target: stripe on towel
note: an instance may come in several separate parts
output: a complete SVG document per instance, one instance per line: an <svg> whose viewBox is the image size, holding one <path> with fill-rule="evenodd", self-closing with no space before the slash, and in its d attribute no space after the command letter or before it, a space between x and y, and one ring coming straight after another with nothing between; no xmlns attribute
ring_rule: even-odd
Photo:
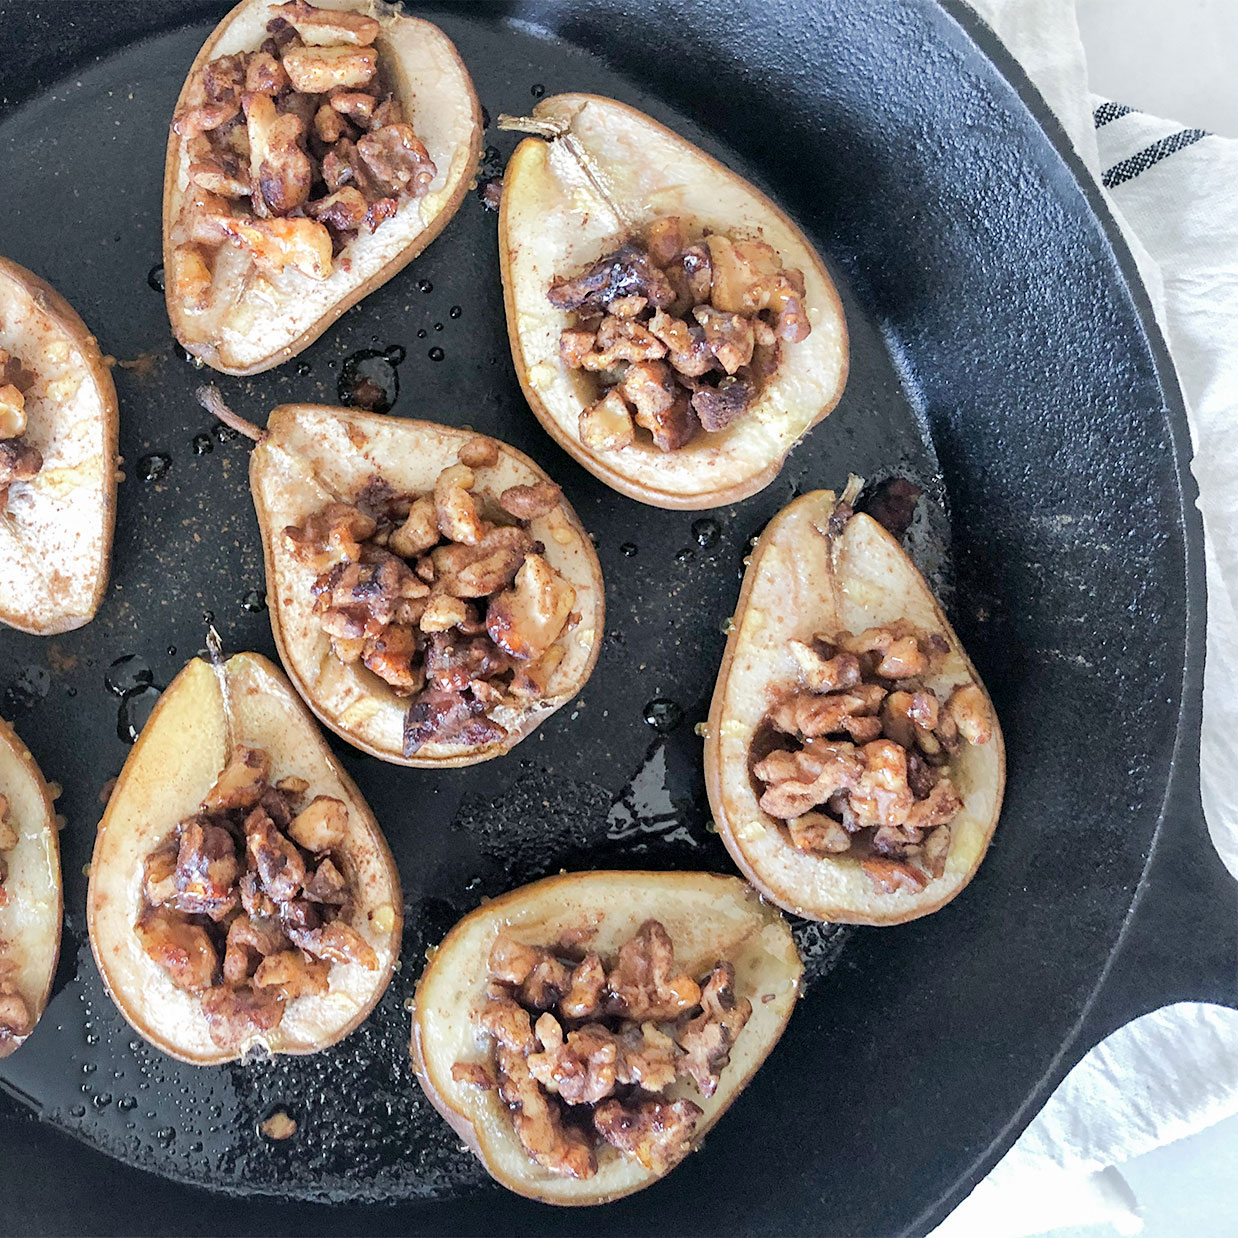
<svg viewBox="0 0 1238 1238"><path fill-rule="evenodd" d="M1100 128L1134 111L1132 107L1107 100L1096 108L1093 115L1095 128Z"/></svg>
<svg viewBox="0 0 1238 1238"><path fill-rule="evenodd" d="M1104 173L1102 180L1105 187L1111 189L1136 177L1164 159L1210 135L1206 131L1192 128L1183 130L1155 142L1133 155L1115 164Z"/></svg>

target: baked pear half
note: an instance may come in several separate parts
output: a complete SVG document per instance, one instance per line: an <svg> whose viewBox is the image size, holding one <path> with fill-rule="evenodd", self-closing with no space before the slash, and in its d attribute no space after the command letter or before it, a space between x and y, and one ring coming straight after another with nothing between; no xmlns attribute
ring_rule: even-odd
<svg viewBox="0 0 1238 1238"><path fill-rule="evenodd" d="M737 865L765 896L794 913L819 920L881 925L903 922L939 909L970 881L985 853L1000 813L1006 765L1001 730L986 690L926 582L896 540L875 519L851 509L859 486L856 478L840 501L828 490L799 497L775 517L757 542L746 573L711 705L704 753L707 790L718 830Z"/></svg>
<svg viewBox="0 0 1238 1238"><path fill-rule="evenodd" d="M0 720L0 1059L14 1052L27 1039L48 1003L58 959L62 924L62 892L57 823L51 793L34 759L8 723Z"/></svg>
<svg viewBox="0 0 1238 1238"><path fill-rule="evenodd" d="M35 636L62 633L82 626L93 618L106 590L115 517L117 478L117 399L112 377L93 336L65 299L36 275L0 257L0 621Z"/></svg>
<svg viewBox="0 0 1238 1238"><path fill-rule="evenodd" d="M738 878L703 873L601 871L561 875L514 890L466 915L433 953L416 989L411 1046L416 1073L427 1096L498 1182L520 1195L558 1205L597 1205L631 1193L662 1177L694 1149L755 1073L781 1035L799 994L802 964L782 916Z"/></svg>
<svg viewBox="0 0 1238 1238"><path fill-rule="evenodd" d="M382 833L366 802L321 738L315 723L278 668L256 653L240 653L217 665L197 658L185 666L162 696L121 771L97 834L88 884L88 921L91 946L108 992L125 1018L147 1040L176 1059L203 1065L232 1061L261 1046L273 1053L309 1054L337 1042L366 1018L391 980L403 929L399 876Z"/></svg>
<svg viewBox="0 0 1238 1238"><path fill-rule="evenodd" d="M847 334L841 302L822 261L798 226L754 186L673 132L628 105L594 95L568 94L543 99L528 118L502 118L503 127L530 131L507 163L500 209L499 246L509 335L516 370L528 401L545 428L580 463L617 491L654 506L694 510L734 503L770 484L793 446L836 406L849 369Z"/></svg>
<svg viewBox="0 0 1238 1238"><path fill-rule="evenodd" d="M527 456L499 441L447 426L322 406L286 405L276 408L251 460L251 487L263 537L271 623L280 655L297 689L324 723L352 745L385 761L412 766L466 765L505 753L580 690L594 667L604 628L603 584L596 552L561 490Z"/></svg>
<svg viewBox="0 0 1238 1238"><path fill-rule="evenodd" d="M471 80L450 39L436 26L377 0L243 1L222 20L195 60L177 103L168 144L164 187L163 230L167 306L173 330L183 348L224 373L253 374L280 364L307 347L345 311L412 261L441 231L460 205L478 165L482 133L481 112Z"/></svg>

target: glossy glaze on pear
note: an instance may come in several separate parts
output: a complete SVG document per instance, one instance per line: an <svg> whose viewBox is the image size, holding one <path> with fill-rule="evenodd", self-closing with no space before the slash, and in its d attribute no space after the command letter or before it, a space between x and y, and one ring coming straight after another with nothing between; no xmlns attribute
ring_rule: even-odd
<svg viewBox="0 0 1238 1238"><path fill-rule="evenodd" d="M452 43L439 28L394 6L368 0L315 0L319 8L363 12L377 17L382 27L377 42L381 67L407 111L438 172L426 195L404 202L398 213L371 233L364 227L337 258L329 278L315 280L289 267L277 276L257 278L238 250L226 276L222 295L213 294L207 308L198 311L178 293L179 258L175 234L189 182L187 143L174 131L169 134L164 185L163 230L168 311L175 336L185 349L222 373L253 374L277 366L306 348L348 309L407 265L442 231L462 202L481 155L481 110L469 74ZM218 56L258 50L265 39L272 0L243 0L223 19L193 62L176 108L183 106L195 71Z"/></svg>
<svg viewBox="0 0 1238 1238"><path fill-rule="evenodd" d="M918 892L884 890L870 878L855 855L817 856L795 850L780 823L762 811L749 765L753 742L769 709L797 683L797 665L787 643L793 639L810 643L817 634L854 632L906 619L919 631L942 635L949 650L924 679L943 701L955 685L982 682L923 577L893 537L868 515L856 514L830 524L838 502L832 491L816 491L795 500L772 520L755 546L744 580L711 705L705 749L706 785L718 831L737 865L765 896L796 914L820 920L870 924L896 924L938 910L970 881L985 854L1000 812L1005 778L1004 746L991 701L992 739L981 745L966 744L950 764L950 775L964 803L952 826L945 872Z"/></svg>
<svg viewBox="0 0 1238 1238"><path fill-rule="evenodd" d="M35 379L25 394L26 429L22 439L40 452L43 465L31 480L15 482L0 500L0 622L38 636L78 629L93 618L106 590L114 525L117 479L117 402L113 380L94 337L68 303L44 281L16 264L0 257L0 348L20 361Z"/></svg>
<svg viewBox="0 0 1238 1238"><path fill-rule="evenodd" d="M565 650L563 660L551 675L544 698L499 707L492 715L508 734L480 748L462 743L426 743L411 757L404 756L404 720L409 702L363 666L339 661L313 610L315 572L292 555L283 533L333 500L351 501L376 474L401 494L430 491L441 471L458 463L460 449L475 437L471 432L446 426L323 406L285 405L272 411L267 431L251 458L251 486L263 536L268 598L273 631L286 671L306 701L324 723L354 746L391 763L428 767L470 764L505 753L582 688L593 668L604 629L603 587L596 551L565 498L549 514L529 522L530 534L545 545L545 559L576 591L574 610L581 617L555 641ZM477 468L475 493L495 499L506 487L544 483L548 476L523 453L496 441L498 463Z"/></svg>
<svg viewBox="0 0 1238 1238"><path fill-rule="evenodd" d="M88 921L92 950L110 996L134 1029L164 1052L196 1065L234 1060L261 1043L272 1053L307 1054L335 1043L362 1022L384 992L398 958L402 926L402 901L399 877L383 834L359 791L322 740L315 723L280 671L261 655L242 652L216 667L200 659L191 660L164 692L121 771L99 828L90 870ZM351 871L356 903L351 921L379 957L377 969L338 963L331 968L329 993L290 1000L277 1028L233 1049L223 1049L212 1038L199 995L176 988L165 970L144 951L132 927L144 905L143 874L145 860L185 818L194 813L239 744L267 752L274 778L298 777L307 783L306 798L327 795L347 805L348 821L341 850Z"/></svg>
<svg viewBox="0 0 1238 1238"><path fill-rule="evenodd" d="M802 965L785 921L743 882L732 877L690 872L603 872L564 874L525 886L484 904L457 924L432 956L418 984L414 1006L411 1051L418 1079L430 1100L500 1183L519 1194L557 1205L587 1205L607 1202L650 1185L659 1175L611 1149L600 1149L598 1174L579 1180L557 1175L533 1163L516 1136L509 1113L497 1094L453 1079L452 1066L458 1062L485 1062L489 1050L479 1034L475 1016L484 1002L489 951L498 934L505 931L525 943L546 945L585 929L586 948L608 957L649 918L660 920L674 943L676 964L691 975L705 972L721 957L736 964L736 996L750 1000L754 1012L733 1046L717 1092L707 1100L691 1089L685 1092L704 1108L693 1142L699 1142L752 1077L780 1037L798 997Z"/></svg>
<svg viewBox="0 0 1238 1238"><path fill-rule="evenodd" d="M700 509L735 502L765 487L776 476L791 448L837 404L847 377L847 335L841 304L825 267L806 237L772 201L710 156L635 109L598 95L570 94L541 100L529 121L511 121L511 128L540 127L541 136L525 138L506 165L498 235L509 335L517 373L529 403L547 431L586 468L621 493L658 507ZM785 349L784 358L754 404L735 426L716 435L700 435L685 447L665 454L645 440L614 451L591 451L580 441L579 413L598 397L594 384L560 360L559 337L570 316L548 303L546 292L554 279L581 271L655 218L680 216L694 229L763 240L774 247L783 264L803 271L811 335Z"/></svg>

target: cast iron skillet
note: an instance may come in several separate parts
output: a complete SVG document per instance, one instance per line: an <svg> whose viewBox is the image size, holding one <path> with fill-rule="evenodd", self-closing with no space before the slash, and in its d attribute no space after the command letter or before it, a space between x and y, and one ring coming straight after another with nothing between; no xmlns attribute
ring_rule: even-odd
<svg viewBox="0 0 1238 1238"><path fill-rule="evenodd" d="M432 8L467 60L489 113L526 110L540 91L595 90L637 103L735 164L791 208L835 266L854 339L847 396L765 493L708 517L643 509L607 491L552 446L519 397L504 339L492 216L474 199L419 261L277 374L221 383L237 410L258 420L280 399L334 400L345 360L361 349L405 348L395 412L467 423L515 442L559 478L597 541L608 585L609 635L589 688L510 756L474 770L430 773L389 768L336 745L382 821L399 861L407 897L403 968L365 1028L314 1059L204 1070L176 1065L136 1039L104 996L84 938L84 875L104 787L162 684L203 644L207 611L230 649L272 651L243 442L215 434L189 394L202 377L176 354L148 270L159 261L159 198L165 128L184 70L224 6L181 0L73 4L0 0L9 49L0 65L0 250L60 287L116 358L127 481L122 485L112 590L93 625L55 641L0 636L2 706L63 792L67 925L56 995L34 1038L4 1065L2 1213L14 1232L611 1232L894 1233L927 1229L989 1168L1073 1061L1104 1033L1142 1010L1182 997L1218 999L1236 941L1223 874L1203 830L1196 785L1203 622L1200 542L1182 403L1127 252L1045 107L989 34L954 0L828 0L824 3L603 0ZM558 1214L493 1189L419 1096L406 1060L406 1010L425 948L481 896L568 866L730 867L707 823L698 738L749 538L800 488L842 484L847 473L911 475L927 492L910 544L938 586L998 705L1010 750L1006 808L991 854L971 887L940 914L899 929L849 932L797 925L812 983L780 1047L700 1153L662 1184L602 1211ZM296 1138L268 1146L254 1128L276 1106L299 1118ZM486 172L497 172L513 142L491 129Z"/></svg>

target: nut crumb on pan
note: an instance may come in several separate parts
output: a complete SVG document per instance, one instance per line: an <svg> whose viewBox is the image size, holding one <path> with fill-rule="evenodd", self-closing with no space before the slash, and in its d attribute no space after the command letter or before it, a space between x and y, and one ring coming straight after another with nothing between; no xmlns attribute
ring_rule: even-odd
<svg viewBox="0 0 1238 1238"><path fill-rule="evenodd" d="M600 452L632 445L643 430L657 449L669 453L685 446L701 432L722 432L745 415L780 364L782 345L803 340L811 330L804 304L804 281L801 271L784 267L774 249L761 240L733 239L715 232L693 241L680 217L661 217L648 224L640 238L630 238L578 275L554 280L547 293L550 304L573 315L560 336L560 358L569 368L598 375L599 397L579 415L579 434L585 445Z"/></svg>
<svg viewBox="0 0 1238 1238"><path fill-rule="evenodd" d="M372 971L379 966L375 951L351 922L356 896L344 843L348 811L342 801L323 795L301 804L309 784L289 777L271 786L271 763L265 751L238 745L197 812L185 819L143 862L142 903L133 928L143 948L177 988L198 996L214 1043L229 1050L280 1025L288 1002L328 992L332 965L351 962Z"/></svg>
<svg viewBox="0 0 1238 1238"><path fill-rule="evenodd" d="M491 716L501 706L519 706L543 696L564 652L558 638L574 623L575 588L545 559L545 546L528 531L528 521L550 514L561 505L561 490L551 482L507 487L491 505L478 491L475 471L498 461L495 441L476 435L461 447L460 463L443 470L428 494L398 494L376 477L350 503L333 501L282 535L295 558L315 571L313 611L337 659L373 674L398 696L408 699L402 752L409 758L429 743L481 747L503 740L508 730Z"/></svg>
<svg viewBox="0 0 1238 1238"><path fill-rule="evenodd" d="M720 960L700 982L676 968L673 943L663 924L651 919L642 924L609 964L596 953L582 953L561 941L554 949L525 943L504 930L494 939L488 959L489 981L477 1026L494 1052L491 1060L454 1063L453 1080L498 1092L510 1110L517 1137L529 1157L555 1174L586 1179L598 1171L598 1148L605 1143L656 1173L664 1173L687 1153L703 1109L691 1100L666 1094L680 1079L706 1097L714 1095L735 1043L752 1013L751 1002L736 995L734 964Z"/></svg>
<svg viewBox="0 0 1238 1238"><path fill-rule="evenodd" d="M783 825L790 846L811 856L853 855L880 892L919 891L944 873L951 843L951 826L964 804L951 778L950 763L966 744L988 743L992 736L991 710L980 686L968 681L955 685L944 701L923 680L948 648L941 635L920 633L903 620L857 633L843 632L788 643L798 670L798 682L765 714L749 761L763 811Z"/></svg>
<svg viewBox="0 0 1238 1238"><path fill-rule="evenodd" d="M298 1130L298 1123L284 1109L278 1109L258 1125L260 1133L267 1138L276 1141L280 1141L290 1138Z"/></svg>

